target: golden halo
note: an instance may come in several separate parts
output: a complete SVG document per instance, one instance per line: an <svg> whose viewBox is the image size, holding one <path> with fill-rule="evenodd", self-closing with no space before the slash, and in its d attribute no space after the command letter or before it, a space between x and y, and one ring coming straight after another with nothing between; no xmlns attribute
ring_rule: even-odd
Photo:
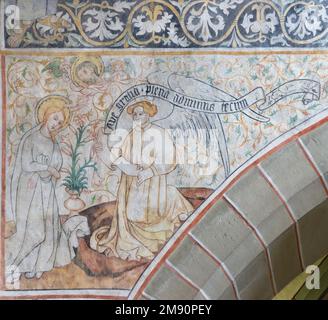
<svg viewBox="0 0 328 320"><path fill-rule="evenodd" d="M74 62L71 68L71 78L74 84L79 85L77 86L83 87L87 84L80 79L79 78L77 74L77 67L81 64L85 62L89 62L95 65L97 69L98 76L102 76L104 72L104 66L103 62L101 58L96 56L92 57L91 56L87 57L78 57Z"/></svg>
<svg viewBox="0 0 328 320"><path fill-rule="evenodd" d="M55 112L62 111L65 116L65 120L63 126L64 129L68 124L70 119L70 110L67 105L71 103L69 99L63 96L57 95L48 95L40 100L37 105L36 108L36 119L38 124L42 123L47 112L51 109Z"/></svg>

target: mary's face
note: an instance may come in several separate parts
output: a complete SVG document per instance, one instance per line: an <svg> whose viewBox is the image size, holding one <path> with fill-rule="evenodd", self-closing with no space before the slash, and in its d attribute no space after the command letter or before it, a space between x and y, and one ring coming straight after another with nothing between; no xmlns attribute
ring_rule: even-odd
<svg viewBox="0 0 328 320"><path fill-rule="evenodd" d="M149 118L149 117L148 113L145 112L142 106L138 106L134 108L132 115L133 121L140 123L142 125L148 122Z"/></svg>
<svg viewBox="0 0 328 320"><path fill-rule="evenodd" d="M55 112L51 114L50 115L46 123L49 132L54 133L59 131L63 128L64 122L65 121L64 114L61 112Z"/></svg>

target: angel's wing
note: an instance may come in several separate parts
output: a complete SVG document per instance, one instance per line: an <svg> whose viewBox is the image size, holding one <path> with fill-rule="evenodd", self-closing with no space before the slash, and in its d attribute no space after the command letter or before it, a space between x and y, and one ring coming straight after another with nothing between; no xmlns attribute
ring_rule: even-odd
<svg viewBox="0 0 328 320"><path fill-rule="evenodd" d="M199 140L203 141L203 145L207 146L214 142L217 144L225 172L226 178L230 173L230 163L226 139L221 120L218 114L203 113L194 111L178 110L175 108L173 116L171 114L170 119L174 118L174 123L168 119L167 124L173 131L176 139L180 136L191 136ZM164 85L179 93L192 97L207 100L223 101L233 99L233 97L218 89L198 80L188 77L176 74L171 74L164 72L159 72L148 77L148 82Z"/></svg>

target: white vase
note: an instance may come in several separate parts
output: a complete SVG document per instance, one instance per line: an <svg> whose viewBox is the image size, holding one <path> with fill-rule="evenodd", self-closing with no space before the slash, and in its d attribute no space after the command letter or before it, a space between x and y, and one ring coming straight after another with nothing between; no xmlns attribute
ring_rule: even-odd
<svg viewBox="0 0 328 320"><path fill-rule="evenodd" d="M76 191L72 191L66 188L66 192L70 195L70 197L64 201L64 205L67 210L69 210L69 214L70 216L77 215L84 209L86 205L84 201L80 198L78 192Z"/></svg>

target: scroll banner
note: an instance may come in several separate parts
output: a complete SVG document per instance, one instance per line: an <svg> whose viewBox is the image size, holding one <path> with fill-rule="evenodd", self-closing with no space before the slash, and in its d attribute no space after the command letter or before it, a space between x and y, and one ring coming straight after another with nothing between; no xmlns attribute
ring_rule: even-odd
<svg viewBox="0 0 328 320"><path fill-rule="evenodd" d="M277 88L266 95L263 88L259 87L250 92L246 95L240 98L227 101L213 101L195 98L179 93L172 89L158 84L145 83L134 86L122 93L109 110L106 120L105 133L109 134L116 129L118 121L125 108L136 99L149 97L162 99L177 107L185 109L190 111L217 114L230 114L242 112L246 115L255 120L267 123L270 119L259 114L261 112L269 108L279 101L288 96L296 94L303 94L303 103L306 104L313 101L318 101L320 97L320 83L314 80L302 79L287 82ZM253 106L257 111L250 109Z"/></svg>

